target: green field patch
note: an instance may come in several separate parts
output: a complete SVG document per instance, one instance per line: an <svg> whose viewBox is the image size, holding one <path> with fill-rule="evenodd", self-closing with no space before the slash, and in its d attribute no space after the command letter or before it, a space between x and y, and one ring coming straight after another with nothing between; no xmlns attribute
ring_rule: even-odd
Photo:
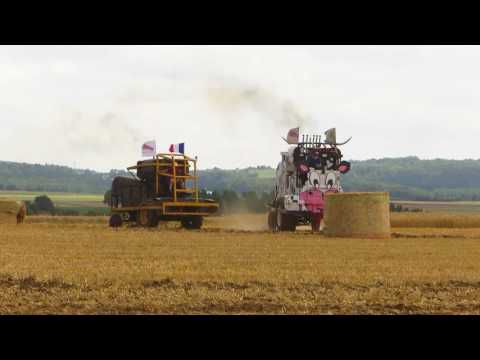
<svg viewBox="0 0 480 360"><path fill-rule="evenodd" d="M6 198L14 200L34 200L35 197L45 195L49 197L52 201L57 202L67 201L82 202L103 202L103 195L95 194L83 194L69 193L35 192L13 191L0 191L0 198Z"/></svg>
<svg viewBox="0 0 480 360"><path fill-rule="evenodd" d="M427 212L440 212L445 213L452 212L475 213L480 212L480 201L470 201L448 202L424 201L391 201L394 203L400 205L406 209L421 209Z"/></svg>
<svg viewBox="0 0 480 360"><path fill-rule="evenodd" d="M58 201L56 202L54 201L56 207L71 208L85 207L94 208L103 208L107 207L103 202L95 201L97 202L89 201Z"/></svg>
<svg viewBox="0 0 480 360"><path fill-rule="evenodd" d="M98 216L102 215L105 216L110 214L110 208L108 207L83 207L77 206L79 207L57 207L56 210L56 214L59 215L87 215Z"/></svg>

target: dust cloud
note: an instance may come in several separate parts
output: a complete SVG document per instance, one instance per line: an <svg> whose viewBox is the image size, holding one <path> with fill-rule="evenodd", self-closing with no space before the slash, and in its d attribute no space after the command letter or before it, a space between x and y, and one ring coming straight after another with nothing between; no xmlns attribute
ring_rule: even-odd
<svg viewBox="0 0 480 360"><path fill-rule="evenodd" d="M134 128L120 116L112 112L108 112L98 118L87 116L80 112L76 112L70 117L58 122L55 126L59 127L63 130L64 140L69 148L81 150L84 152L112 152L115 148L124 147L136 148L140 142L146 138L144 134L138 130Z"/></svg>
<svg viewBox="0 0 480 360"><path fill-rule="evenodd" d="M282 98L267 89L256 86L237 86L226 84L217 84L209 87L207 91L209 104L216 110L232 114L244 110L252 110L258 113L261 117L277 126L293 127L298 126L307 126L312 123L312 119L310 115L303 113L295 103L291 100Z"/></svg>

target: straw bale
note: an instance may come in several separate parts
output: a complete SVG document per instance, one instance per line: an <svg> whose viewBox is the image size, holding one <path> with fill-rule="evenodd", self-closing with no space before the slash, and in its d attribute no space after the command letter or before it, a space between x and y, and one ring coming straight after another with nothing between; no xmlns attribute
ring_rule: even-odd
<svg viewBox="0 0 480 360"><path fill-rule="evenodd" d="M325 227L324 232L326 236L333 237L385 238L390 238L390 222L389 199L389 193L385 192L354 192L350 193L334 193L326 195L325 212Z"/></svg>
<svg viewBox="0 0 480 360"><path fill-rule="evenodd" d="M26 215L26 210L25 205L22 201L6 200L1 199L0 202L0 223L13 223L13 224L17 222L17 215L20 214Z"/></svg>

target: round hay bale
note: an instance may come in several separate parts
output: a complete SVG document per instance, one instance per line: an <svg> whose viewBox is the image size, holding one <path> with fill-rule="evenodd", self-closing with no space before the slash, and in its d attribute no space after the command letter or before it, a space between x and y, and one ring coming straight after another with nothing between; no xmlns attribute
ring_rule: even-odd
<svg viewBox="0 0 480 360"><path fill-rule="evenodd" d="M331 193L326 196L325 211L325 227L324 232L327 237L348 237L371 238L390 238L390 222L389 199L389 193L385 192L358 192L356 193Z"/></svg>
<svg viewBox="0 0 480 360"><path fill-rule="evenodd" d="M26 207L23 201L6 200L0 199L0 223L7 224L13 224L18 223L23 221L26 215Z"/></svg>

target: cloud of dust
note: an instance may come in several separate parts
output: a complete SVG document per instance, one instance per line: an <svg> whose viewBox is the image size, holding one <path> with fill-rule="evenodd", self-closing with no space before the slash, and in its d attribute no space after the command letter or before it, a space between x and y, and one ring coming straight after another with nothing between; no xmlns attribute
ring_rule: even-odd
<svg viewBox="0 0 480 360"><path fill-rule="evenodd" d="M89 167L93 164L98 168L122 168L126 162L137 161L141 144L147 140L156 139L160 148L165 143L173 143L177 140L187 142L194 149L203 146L198 135L200 131L213 128L228 135L220 136L216 146L231 149L232 144L228 140L233 130L239 139L256 137L264 141L277 142L281 139L261 135L268 132L282 136L287 129L299 126L307 128L313 119L292 99L277 94L276 87L252 83L243 84L239 81L219 79L193 78L188 83L141 86L135 83L112 104L104 104L103 109L85 110L77 108L65 110L55 115L56 119L49 128L48 134L62 133L56 140L55 153L57 162L73 165L67 154L75 154L77 165ZM211 154L206 149L202 152L208 160L218 158L218 150L212 147ZM228 160L228 164L246 161L239 152ZM179 125L194 117L197 121L187 127ZM258 151L269 152L270 145ZM137 118L136 122L132 121L133 117ZM215 160L210 160L216 165Z"/></svg>
<svg viewBox="0 0 480 360"><path fill-rule="evenodd" d="M139 131L131 126L120 116L111 112L107 112L99 118L86 117L82 112L76 112L69 118L63 119L53 126L59 126L63 131L64 140L70 148L81 150L83 152L95 153L102 152L111 152L120 147L137 147L140 142L147 138Z"/></svg>
<svg viewBox="0 0 480 360"><path fill-rule="evenodd" d="M237 86L230 84L223 83L210 86L207 91L208 100L210 105L216 110L231 113L240 112L243 110L252 110L256 112L267 121L271 121L272 125L289 127L304 126L308 126L312 121L311 116L302 112L297 105L292 100L282 98L267 89L257 86Z"/></svg>
<svg viewBox="0 0 480 360"><path fill-rule="evenodd" d="M221 227L225 229L235 230L250 231L264 231L268 230L267 220L265 214L260 214L244 213L241 212L237 213L226 215L222 218L222 222Z"/></svg>

